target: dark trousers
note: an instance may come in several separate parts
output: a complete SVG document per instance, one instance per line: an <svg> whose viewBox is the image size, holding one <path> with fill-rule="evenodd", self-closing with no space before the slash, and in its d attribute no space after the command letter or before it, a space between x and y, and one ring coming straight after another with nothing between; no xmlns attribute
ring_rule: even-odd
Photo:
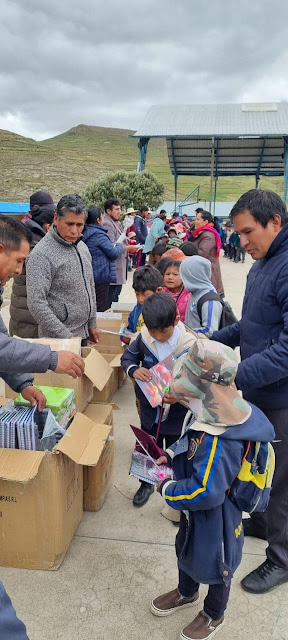
<svg viewBox="0 0 288 640"><path fill-rule="evenodd" d="M110 283L109 287L108 298L107 309L111 308L112 302L118 302L119 297L122 289L122 285L111 285Z"/></svg>
<svg viewBox="0 0 288 640"><path fill-rule="evenodd" d="M219 620L227 607L230 591L231 581L227 587L224 583L209 585L208 593L204 601L204 610L206 614L212 618L212 620ZM178 592L184 597L191 597L199 590L199 585L196 581L179 568L179 577ZM179 530L176 537L175 544L177 559L180 555L185 542L187 527L187 520L185 514L181 513Z"/></svg>
<svg viewBox="0 0 288 640"><path fill-rule="evenodd" d="M16 613L14 609L10 599L6 591L2 582L0 582L0 636L1 640L29 640L27 635L25 626L22 621L17 618Z"/></svg>
<svg viewBox="0 0 288 640"><path fill-rule="evenodd" d="M96 302L97 306L97 311L101 312L105 312L108 308L108 300L109 290L110 286L109 283L103 283L99 284L95 283Z"/></svg>
<svg viewBox="0 0 288 640"><path fill-rule="evenodd" d="M279 566L288 569L288 462L287 458L288 450L288 409L262 409L267 417L273 425L275 430L275 438L276 442L272 442L275 453L275 471L273 481L270 501L266 512L262 513L252 513L251 516L254 522L261 527L264 535L268 541L269 545L266 551L267 558Z"/></svg>

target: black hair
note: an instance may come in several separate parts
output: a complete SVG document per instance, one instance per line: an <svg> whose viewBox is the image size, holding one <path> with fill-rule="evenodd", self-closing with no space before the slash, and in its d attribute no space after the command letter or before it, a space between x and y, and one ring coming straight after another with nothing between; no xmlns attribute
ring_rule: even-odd
<svg viewBox="0 0 288 640"><path fill-rule="evenodd" d="M103 213L100 207L90 207L88 210L88 214L86 222L87 225L96 224L96 221L100 219L103 214Z"/></svg>
<svg viewBox="0 0 288 640"><path fill-rule="evenodd" d="M30 245L32 242L32 235L29 229L23 223L18 220L5 215L0 215L0 244L2 244L5 250L10 251L15 251L19 250L22 241L26 241Z"/></svg>
<svg viewBox="0 0 288 640"><path fill-rule="evenodd" d="M172 266L174 266L178 268L179 269L180 269L181 261L177 260L175 260L171 259L171 264L167 264L164 269L163 276L165 275L166 270Z"/></svg>
<svg viewBox="0 0 288 640"><path fill-rule="evenodd" d="M157 330L161 331L169 327L174 326L177 314L176 303L169 294L159 291L161 292L149 296L145 301L142 310L143 320L148 330Z"/></svg>
<svg viewBox="0 0 288 640"><path fill-rule="evenodd" d="M142 214L144 212L149 211L149 209L147 205L145 205L140 208L140 213Z"/></svg>
<svg viewBox="0 0 288 640"><path fill-rule="evenodd" d="M213 217L211 213L207 211L202 209L201 211L198 211L198 213L201 213L201 216L203 220L211 224L211 223L214 224L214 227L219 233L220 227L217 221L218 219L215 220L215 217L213 220Z"/></svg>
<svg viewBox="0 0 288 640"><path fill-rule="evenodd" d="M258 223L259 222L263 228L266 228L269 221L277 214L280 215L282 228L288 221L287 207L280 197L273 191L257 189L251 189L242 195L235 204L232 209L230 214L232 219L239 213L243 213L247 209Z"/></svg>
<svg viewBox="0 0 288 640"><path fill-rule="evenodd" d="M120 206L120 202L118 199L114 198L109 198L105 200L104 207L105 213L108 209L111 210L112 210L113 206Z"/></svg>
<svg viewBox="0 0 288 640"><path fill-rule="evenodd" d="M168 231L168 236L170 232L173 231L177 236L177 232L175 228L171 227L170 228Z"/></svg>
<svg viewBox="0 0 288 640"><path fill-rule="evenodd" d="M163 210L164 211L160 211L159 216L162 220L165 220L167 216L166 212Z"/></svg>
<svg viewBox="0 0 288 640"><path fill-rule="evenodd" d="M205 210L203 208L199 207L195 209L195 213L201 213Z"/></svg>
<svg viewBox="0 0 288 640"><path fill-rule="evenodd" d="M82 199L78 194L69 194L63 196L59 201L57 205L57 215L59 219L65 217L66 213L71 212L79 215L85 213L85 220L87 216L87 209L86 205Z"/></svg>
<svg viewBox="0 0 288 640"><path fill-rule="evenodd" d="M159 256L163 255L167 250L166 244L160 243L154 246L151 252L152 256L154 257L158 255Z"/></svg>
<svg viewBox="0 0 288 640"><path fill-rule="evenodd" d="M178 217L178 213L176 212L174 212L172 216L172 218L176 218L175 219Z"/></svg>
<svg viewBox="0 0 288 640"><path fill-rule="evenodd" d="M165 211L167 210L161 209L159 215L164 214L166 215L167 212Z"/></svg>
<svg viewBox="0 0 288 640"><path fill-rule="evenodd" d="M133 283L132 285L135 292L144 292L148 290L156 292L158 288L162 285L162 279L161 275L157 269L151 265L145 265L138 268L134 271L133 278Z"/></svg>
<svg viewBox="0 0 288 640"><path fill-rule="evenodd" d="M159 262L155 264L155 268L159 271L162 276L163 276L165 271L167 267L173 264L173 260L169 257L165 257L165 254L164 256Z"/></svg>
<svg viewBox="0 0 288 640"><path fill-rule="evenodd" d="M186 213L182 214L182 218L185 218L183 217L188 218L188 214L184 214Z"/></svg>
<svg viewBox="0 0 288 640"><path fill-rule="evenodd" d="M198 250L197 246L195 242L187 241L186 241L179 247L182 252L187 256L199 255L198 254Z"/></svg>
<svg viewBox="0 0 288 640"><path fill-rule="evenodd" d="M33 212L32 215L32 220L38 224L39 224L42 228L44 224L47 224L52 225L56 209L56 205L52 204L47 204L40 207L38 207L37 213Z"/></svg>

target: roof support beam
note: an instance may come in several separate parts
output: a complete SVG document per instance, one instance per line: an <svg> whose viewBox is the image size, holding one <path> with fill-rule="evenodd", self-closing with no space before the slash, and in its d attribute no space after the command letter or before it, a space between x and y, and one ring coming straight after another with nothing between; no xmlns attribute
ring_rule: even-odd
<svg viewBox="0 0 288 640"><path fill-rule="evenodd" d="M209 211L211 211L212 201L213 188L214 172L215 152L215 139L213 135L212 139L211 152L211 159L210 178L210 184L209 203Z"/></svg>
<svg viewBox="0 0 288 640"><path fill-rule="evenodd" d="M138 159L137 172L139 173L143 171L145 167L146 157L148 146L148 145L150 138L140 138L138 144Z"/></svg>
<svg viewBox="0 0 288 640"><path fill-rule="evenodd" d="M263 157L266 143L267 139L267 137L264 137L263 140L262 147L259 159L258 166L255 177L255 182L256 188L258 188L258 184L259 182L262 164Z"/></svg>
<svg viewBox="0 0 288 640"><path fill-rule="evenodd" d="M176 211L177 203L177 196L178 176L177 167L176 165L174 147L174 141L172 137L171 139L171 150L173 167L174 179L174 193L175 205L175 209Z"/></svg>

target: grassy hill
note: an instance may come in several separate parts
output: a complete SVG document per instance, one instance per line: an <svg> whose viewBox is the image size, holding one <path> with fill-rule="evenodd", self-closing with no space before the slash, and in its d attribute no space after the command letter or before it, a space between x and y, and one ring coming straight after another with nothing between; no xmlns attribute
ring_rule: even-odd
<svg viewBox="0 0 288 640"><path fill-rule="evenodd" d="M9 201L26 201L31 193L41 188L51 192L56 201L65 193L78 192L99 177L117 169L136 170L138 157L137 140L129 137L134 131L122 129L97 127L81 124L55 137L40 142L0 129L0 200ZM164 200L174 199L174 185L169 166L165 140L159 139L150 141L148 149L146 167L153 172L165 186ZM254 178L236 177L218 179L217 200L236 200L244 191L254 187ZM178 198L184 198L195 186L200 185L200 197L204 200L209 199L209 178L198 177L180 177L178 184ZM260 183L261 188L270 188L283 196L283 178L263 178Z"/></svg>

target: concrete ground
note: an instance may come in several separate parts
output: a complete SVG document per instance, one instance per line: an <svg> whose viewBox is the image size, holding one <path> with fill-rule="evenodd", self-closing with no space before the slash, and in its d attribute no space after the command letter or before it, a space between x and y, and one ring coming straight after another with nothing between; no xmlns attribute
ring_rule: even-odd
<svg viewBox="0 0 288 640"><path fill-rule="evenodd" d="M32 571L2 568L0 574L20 617L25 621L30 640L165 640L175 640L179 635L179 631L190 622L200 609L206 592L206 587L201 587L201 605L166 618L156 618L149 612L149 603L152 598L177 586L177 573L174 547L175 527L160 515L163 502L159 494L154 493L143 508L137 509L132 506L132 499L138 484L128 473L133 442L128 423L138 423L131 381L127 380L113 399L120 409L114 411L115 429L115 470L114 481L102 510L97 513L85 513L73 539L65 560L57 572ZM287 600L288 588L285 584L272 593L261 596L253 596L243 591L239 584L242 577L265 560L265 541L245 539L243 560L234 578L225 627L219 633L219 638L238 640L249 637L259 640L286 640L288 636L286 617L288 609ZM221 263L226 295L236 315L240 316L246 276L252 262L249 256L245 264L234 264L221 257ZM122 301L132 301L131 274L121 296ZM8 306L2 311L6 322L8 318Z"/></svg>

